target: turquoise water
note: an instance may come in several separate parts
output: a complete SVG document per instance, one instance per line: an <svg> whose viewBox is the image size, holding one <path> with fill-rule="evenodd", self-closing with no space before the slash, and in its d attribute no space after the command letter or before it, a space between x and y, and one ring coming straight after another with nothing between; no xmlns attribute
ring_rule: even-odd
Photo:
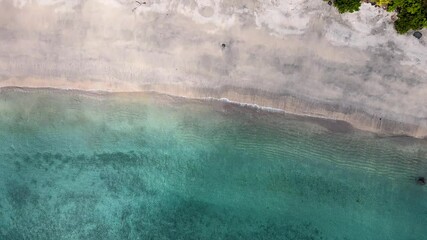
<svg viewBox="0 0 427 240"><path fill-rule="evenodd" d="M0 239L337 239L427 239L427 187L415 184L415 177L427 175L427 142L403 137L385 138L353 130L344 124L310 119L240 107L229 103L193 101L152 94L126 95L107 95L41 90L34 91L4 90L0 93Z"/></svg>

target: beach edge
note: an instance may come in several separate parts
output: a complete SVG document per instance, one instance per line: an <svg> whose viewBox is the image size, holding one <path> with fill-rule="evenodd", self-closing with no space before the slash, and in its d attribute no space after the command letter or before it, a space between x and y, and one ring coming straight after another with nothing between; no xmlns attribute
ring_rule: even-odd
<svg viewBox="0 0 427 240"><path fill-rule="evenodd" d="M264 111L281 112L298 116L319 119L335 121L342 121L349 124L356 129L376 134L385 137L405 136L420 139L427 139L427 126L422 125L422 120L419 124L413 123L418 119L411 119L411 122L407 121L400 121L379 115L371 114L364 110L351 106L344 107L333 103L323 103L313 100L308 100L285 94L276 94L260 90L252 89L247 89L229 86L218 88L217 89L197 87L187 87L168 84L170 85L145 85L134 91L125 90L121 91L117 89L111 90L50 87L46 87L4 86L0 87L0 94L6 91L60 91L75 92L80 94L113 95L134 95L152 93L174 97L206 101L212 101L225 102L245 107L255 108Z"/></svg>

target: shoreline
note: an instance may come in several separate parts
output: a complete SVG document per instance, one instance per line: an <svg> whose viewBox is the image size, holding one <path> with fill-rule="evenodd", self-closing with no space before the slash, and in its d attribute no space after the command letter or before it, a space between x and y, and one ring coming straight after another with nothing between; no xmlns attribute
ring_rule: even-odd
<svg viewBox="0 0 427 240"><path fill-rule="evenodd" d="M35 91L41 90L56 91L74 91L83 94L119 95L123 94L127 95L151 93L194 100L223 102L243 107L264 111L283 113L303 117L326 120L337 121L341 121L349 124L353 128L386 137L404 136L419 139L427 139L427 126L407 122L394 120L386 117L376 116L351 106L347 108L338 105L300 99L294 96L286 95L273 94L254 89L247 89L232 87L223 87L218 89L200 88L177 86L172 86L148 85L140 87L140 89L131 91L125 91L106 89L59 88L57 87L48 87L4 86L0 86L0 94L5 90L12 90Z"/></svg>
<svg viewBox="0 0 427 240"><path fill-rule="evenodd" d="M213 1L209 3L201 1L190 2L176 1L172 5L161 2L149 2L144 6L132 11L135 6L129 2L111 3L94 1L77 2L70 5L64 0L52 5L47 1L41 0L36 2L24 1L20 4L3 3L1 9L4 16L1 20L7 24L2 34L4 43L0 49L4 54L0 58L0 87L12 86L37 88L44 87L67 90L74 89L95 92L121 92L125 93L149 91L176 96L205 100L211 98L251 107L273 110L278 109L290 114L348 122L355 128L384 135L400 136L404 135L427 139L427 106L422 103L427 101L427 83L425 78L427 57L422 54L427 48L425 40L408 35L398 35L391 24L391 14L368 4L362 4L359 12L351 14L340 14L332 7L321 1L311 2L299 0L288 3L277 1Z"/></svg>

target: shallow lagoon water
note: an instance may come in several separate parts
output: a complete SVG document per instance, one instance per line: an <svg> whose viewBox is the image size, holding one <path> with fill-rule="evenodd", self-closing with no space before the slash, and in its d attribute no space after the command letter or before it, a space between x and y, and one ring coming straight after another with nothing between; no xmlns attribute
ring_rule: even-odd
<svg viewBox="0 0 427 240"><path fill-rule="evenodd" d="M299 117L280 113L269 112L222 102L189 100L153 94L102 94L67 91L5 89L0 94L0 239L349 239L425 239L427 235L427 187L415 184L415 176L427 176L427 141L402 137L385 138L354 130L345 123Z"/></svg>

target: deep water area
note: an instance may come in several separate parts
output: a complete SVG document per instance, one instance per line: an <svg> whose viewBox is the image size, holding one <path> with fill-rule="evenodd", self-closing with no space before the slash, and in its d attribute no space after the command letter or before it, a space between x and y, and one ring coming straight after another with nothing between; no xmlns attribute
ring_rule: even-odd
<svg viewBox="0 0 427 240"><path fill-rule="evenodd" d="M417 184L416 177L427 176L427 141L403 137L384 137L356 130L344 122L296 116L212 100L191 100L150 93L97 93L43 89L34 90L4 89L0 91L0 239L275 239L304 240L427 239L427 185Z"/></svg>

